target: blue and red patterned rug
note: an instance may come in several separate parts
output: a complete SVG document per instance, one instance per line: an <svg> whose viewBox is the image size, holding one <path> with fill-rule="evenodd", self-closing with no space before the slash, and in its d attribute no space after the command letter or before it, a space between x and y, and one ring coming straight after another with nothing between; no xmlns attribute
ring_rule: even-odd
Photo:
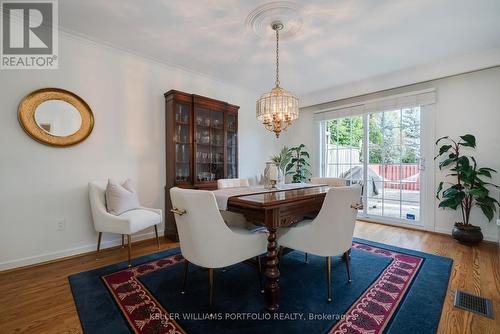
<svg viewBox="0 0 500 334"><path fill-rule="evenodd" d="M452 263L451 259L359 239L355 239L351 255L352 283L348 283L344 264L341 258L333 258L332 271L333 303L327 304L326 299L326 275L324 258L309 255L309 263L304 263L304 254L296 251L288 254L282 259L280 285L281 290L280 311L275 314L265 313L263 295L259 293L259 285L255 267L247 262L229 267L224 271L216 269L214 293L214 313L208 313L207 286L207 271L190 264L187 292L184 296L180 292L183 270L183 260L178 248L136 259L130 269L123 263L73 275L69 279L84 333L269 333L407 333L411 332L436 333L447 288Z"/></svg>

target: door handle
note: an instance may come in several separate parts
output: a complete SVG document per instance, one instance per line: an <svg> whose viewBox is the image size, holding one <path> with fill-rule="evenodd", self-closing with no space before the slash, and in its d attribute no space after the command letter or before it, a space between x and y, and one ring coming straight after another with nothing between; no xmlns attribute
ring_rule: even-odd
<svg viewBox="0 0 500 334"><path fill-rule="evenodd" d="M362 203L354 203L353 205L352 203L350 207L354 209L359 210L363 209L364 207Z"/></svg>
<svg viewBox="0 0 500 334"><path fill-rule="evenodd" d="M187 213L186 211L187 210L174 208L169 211L171 212L180 216L181 216Z"/></svg>

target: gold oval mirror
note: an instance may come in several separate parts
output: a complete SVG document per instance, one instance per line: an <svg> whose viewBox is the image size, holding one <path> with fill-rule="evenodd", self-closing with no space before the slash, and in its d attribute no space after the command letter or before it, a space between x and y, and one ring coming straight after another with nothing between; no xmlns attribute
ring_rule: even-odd
<svg viewBox="0 0 500 334"><path fill-rule="evenodd" d="M62 89L54 88L44 88L33 92L26 96L21 102L18 109L18 116L20 124L29 136L42 143L53 146L69 146L79 143L88 137L92 131L94 123L93 113L87 103L74 93Z"/></svg>

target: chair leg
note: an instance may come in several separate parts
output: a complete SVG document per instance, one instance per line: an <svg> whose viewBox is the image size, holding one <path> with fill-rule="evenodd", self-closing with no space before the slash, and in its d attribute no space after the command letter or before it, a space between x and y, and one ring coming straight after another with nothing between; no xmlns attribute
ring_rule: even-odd
<svg viewBox="0 0 500 334"><path fill-rule="evenodd" d="M189 261L185 259L184 262L184 270L183 283L182 287L181 294L185 294L186 292L186 288L188 272Z"/></svg>
<svg viewBox="0 0 500 334"><path fill-rule="evenodd" d="M351 278L350 267L350 257L348 253L349 252L345 252L344 254L346 267L347 271L348 279L348 283L350 283L352 282Z"/></svg>
<svg viewBox="0 0 500 334"><path fill-rule="evenodd" d="M124 236L122 233L121 238L121 247L124 248Z"/></svg>
<svg viewBox="0 0 500 334"><path fill-rule="evenodd" d="M308 264L308 254L306 251L305 256L305 263Z"/></svg>
<svg viewBox="0 0 500 334"><path fill-rule="evenodd" d="M213 302L213 294L214 276L214 269L212 268L208 268L209 289L209 306L210 310L212 310Z"/></svg>
<svg viewBox="0 0 500 334"><path fill-rule="evenodd" d="M258 269L258 274L259 282L260 292L263 293L264 293L263 285L262 280L262 266L260 256L257 256L256 258Z"/></svg>
<svg viewBox="0 0 500 334"><path fill-rule="evenodd" d="M342 260L345 261L347 256L349 256L349 260L350 258L351 248L349 248L349 250L342 255Z"/></svg>
<svg viewBox="0 0 500 334"><path fill-rule="evenodd" d="M327 295L327 301L329 304L332 300L331 281L331 257L327 256L329 257L326 257L326 261L327 279L327 290L328 288Z"/></svg>
<svg viewBox="0 0 500 334"><path fill-rule="evenodd" d="M127 235L128 251L128 267L131 267L131 246L132 248L131 239L131 235L129 234Z"/></svg>
<svg viewBox="0 0 500 334"><path fill-rule="evenodd" d="M160 249L160 242L158 232L157 225L154 225L154 226L156 237L158 249Z"/></svg>
<svg viewBox="0 0 500 334"><path fill-rule="evenodd" d="M98 235L97 249L96 256L96 260L98 260L98 256L100 251L100 247L102 235L102 232L99 232Z"/></svg>

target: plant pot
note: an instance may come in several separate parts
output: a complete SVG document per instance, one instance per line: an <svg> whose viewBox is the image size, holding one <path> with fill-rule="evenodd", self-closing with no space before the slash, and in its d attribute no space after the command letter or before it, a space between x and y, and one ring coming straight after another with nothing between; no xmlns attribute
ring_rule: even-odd
<svg viewBox="0 0 500 334"><path fill-rule="evenodd" d="M455 223L452 232L452 236L457 240L462 243L471 244L477 244L483 240L483 235L480 227L471 225L465 225L461 223Z"/></svg>

